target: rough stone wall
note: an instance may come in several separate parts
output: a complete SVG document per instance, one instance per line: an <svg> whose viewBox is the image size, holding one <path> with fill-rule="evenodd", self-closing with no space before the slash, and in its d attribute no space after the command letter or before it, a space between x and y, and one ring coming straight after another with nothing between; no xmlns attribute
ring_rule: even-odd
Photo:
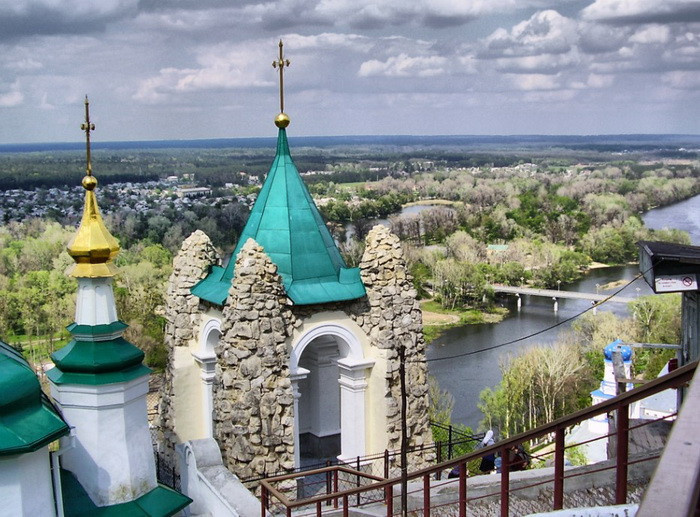
<svg viewBox="0 0 700 517"><path fill-rule="evenodd" d="M288 470L294 468L294 434L293 397L289 372L290 353L286 341L292 330L295 321L276 266L255 241L249 239L242 248L236 260L235 275L223 313L222 336L215 351L218 359L214 387L214 435L221 449L225 465L241 478L245 479Z"/></svg>
<svg viewBox="0 0 700 517"><path fill-rule="evenodd" d="M360 265L362 279L366 288L369 311L355 316L357 322L369 336L372 346L387 350L388 368L386 376L386 389L388 448L395 450L400 449L401 439L401 401L398 347L405 347L407 399L407 425L410 446L420 446L432 442L428 413L428 399L427 366L425 362L425 343L422 330L422 315L411 277L408 271L399 239L385 227L377 225L368 233L366 240L366 247ZM410 468L419 468L422 464L413 464ZM424 461L431 459L423 455ZM422 456L416 455L416 462Z"/></svg>
<svg viewBox="0 0 700 517"><path fill-rule="evenodd" d="M421 311L405 262L399 239L383 226L377 226L367 236L366 247L360 267L368 297L359 300L314 306L291 306L276 268L261 247L249 239L237 257L236 272L223 312L222 336L216 349L217 367L214 385L214 435L221 448L225 464L243 479L284 471L294 467L294 435L293 398L289 373L290 352L287 342L293 330L302 320L319 311L342 310L359 325L387 363L383 401L371 402L386 404L388 449L399 449L401 437L401 406L398 348L406 346L409 445L418 446L432 442L428 416L427 373ZM190 288L205 276L210 265L218 261L215 250L204 233L198 231L187 239L175 259L166 299L166 344L171 349L189 344L202 309L198 299L190 294ZM172 364L170 360L166 373L162 392L161 413L162 441L171 449L174 442L172 406ZM429 454L411 456L411 468L419 468L432 459Z"/></svg>
<svg viewBox="0 0 700 517"><path fill-rule="evenodd" d="M204 232L197 230L184 240L180 250L173 260L173 270L169 279L165 300L165 316L166 320L165 337L165 344L168 350L168 360L161 389L161 401L159 407L159 421L157 425L159 431L158 442L169 459L173 457L176 438L174 431L174 411L171 402L173 395L173 372L174 348L188 346L188 342L192 338L200 312L199 299L190 293L191 288L206 276L210 266L220 263L220 259L210 239Z"/></svg>

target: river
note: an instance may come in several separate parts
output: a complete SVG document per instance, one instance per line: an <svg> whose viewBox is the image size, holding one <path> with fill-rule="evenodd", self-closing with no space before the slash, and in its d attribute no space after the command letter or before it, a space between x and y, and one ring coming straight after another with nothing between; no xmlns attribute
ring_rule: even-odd
<svg viewBox="0 0 700 517"><path fill-rule="evenodd" d="M524 296L521 311L517 311L515 298L505 298L503 303L511 309L510 315L498 324L467 325L450 329L429 345L427 353L429 373L437 379L441 388L450 392L454 397L453 421L471 426L476 430L483 416L477 406L480 392L485 388L497 385L501 378L499 363L510 355L520 353L528 347L538 344L553 344L558 340L560 333L569 330L571 322L563 322L591 306L589 301L560 299L558 312L554 314L552 301L547 298ZM700 195L682 202L646 213L643 217L645 224L651 228L679 228L690 232L693 244L698 245L700 241ZM596 286L619 280L631 280L638 272L638 266L619 266L591 270L584 278L570 285L561 285L562 289L596 293ZM627 297L633 297L651 294L651 290L643 279L637 279L620 294ZM526 340L493 349L489 348L548 328L563 321L560 326ZM629 315L624 304L605 304L598 311L611 311L619 315ZM609 293L613 291L599 291Z"/></svg>
<svg viewBox="0 0 700 517"><path fill-rule="evenodd" d="M693 245L700 245L700 195L698 195L675 204L664 207L651 210L643 215L643 221L648 228L655 229L673 228L683 230L690 234Z"/></svg>

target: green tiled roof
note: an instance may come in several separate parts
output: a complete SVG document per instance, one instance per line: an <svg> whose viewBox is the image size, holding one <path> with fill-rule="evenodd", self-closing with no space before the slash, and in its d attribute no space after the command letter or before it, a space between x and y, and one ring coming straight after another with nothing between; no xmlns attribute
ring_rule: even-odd
<svg viewBox="0 0 700 517"><path fill-rule="evenodd" d="M161 485L132 501L115 505L100 507L96 506L72 473L61 468L61 478L64 512L67 517L167 517L177 513L191 503L192 499L171 489Z"/></svg>
<svg viewBox="0 0 700 517"><path fill-rule="evenodd" d="M30 365L19 353L7 344L0 342L0 456L20 454L35 451L64 435L69 434L69 427L53 407L42 391L38 380Z"/></svg>
<svg viewBox="0 0 700 517"><path fill-rule="evenodd" d="M121 321L116 321L109 324L93 325L79 325L74 322L65 328L73 335L83 335L95 337L101 335L110 334L123 331L127 329L128 325Z"/></svg>
<svg viewBox="0 0 700 517"><path fill-rule="evenodd" d="M86 341L73 339L67 345L50 355L57 367L47 372L47 376L56 384L78 384L99 385L125 382L150 373L150 369L143 365L144 352L120 336L114 339L99 341ZM114 324L94 326L92 332L87 325L72 325L68 327L74 335L79 332L86 335L98 336L102 334L110 334L117 330L122 329L127 326L120 322Z"/></svg>
<svg viewBox="0 0 700 517"><path fill-rule="evenodd" d="M192 293L205 300L221 305L225 302L234 273L235 259L244 243L251 238L261 245L278 268L288 295L296 305L305 305L357 299L365 295L365 291L358 268L347 268L334 241L297 170L290 155L285 129L279 129L276 156L236 247L226 268L213 267L208 276L192 288Z"/></svg>

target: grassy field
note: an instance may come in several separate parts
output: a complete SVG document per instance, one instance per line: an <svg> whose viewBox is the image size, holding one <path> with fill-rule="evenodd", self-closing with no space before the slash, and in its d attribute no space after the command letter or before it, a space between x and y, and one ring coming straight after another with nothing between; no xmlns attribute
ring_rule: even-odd
<svg viewBox="0 0 700 517"><path fill-rule="evenodd" d="M359 181L361 182L340 183L336 184L336 187L340 190L345 190L343 191L352 190L358 187L365 187L370 185L374 182L369 182Z"/></svg>

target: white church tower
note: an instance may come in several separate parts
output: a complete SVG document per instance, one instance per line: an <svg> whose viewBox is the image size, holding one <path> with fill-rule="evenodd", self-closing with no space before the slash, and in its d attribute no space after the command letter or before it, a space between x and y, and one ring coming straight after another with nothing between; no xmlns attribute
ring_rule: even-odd
<svg viewBox="0 0 700 517"><path fill-rule="evenodd" d="M147 515L171 515L189 504L189 499L174 491L157 485L153 451L147 418L146 398L150 370L142 364L144 353L121 336L128 326L118 319L112 287L112 279L118 271L112 261L120 250L118 243L105 227L98 208L95 192L97 180L92 176L90 154L90 131L95 128L89 119L89 104L85 99L86 121L82 126L87 138L87 173L82 182L85 192L84 210L79 229L68 246L68 252L76 262L67 273L79 280L75 320L68 328L72 336L70 343L51 356L57 367L48 372L52 395L66 420L74 429L74 444L67 445L62 457L64 501L72 499L66 492L83 490L97 508L118 505L124 515L130 514L130 504L135 504Z"/></svg>
<svg viewBox="0 0 700 517"><path fill-rule="evenodd" d="M620 350L626 377L630 378L631 374L632 354L632 348L624 344L619 338L606 346L603 351L604 357L604 378L600 384L600 388L591 392L592 404L594 405L615 397L617 393L617 384L615 377L613 363L613 352ZM603 434L609 433L607 413L592 418L589 426L591 430ZM634 386L631 384L627 384L626 390L631 390Z"/></svg>

